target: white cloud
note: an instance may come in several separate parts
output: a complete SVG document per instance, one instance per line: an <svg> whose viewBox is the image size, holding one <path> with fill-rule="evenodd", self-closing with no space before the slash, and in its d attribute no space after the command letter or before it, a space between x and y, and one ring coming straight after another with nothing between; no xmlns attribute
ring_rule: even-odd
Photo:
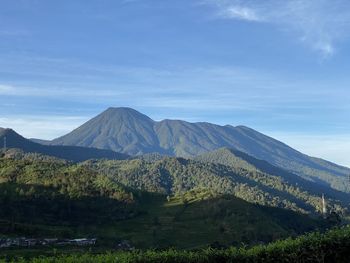
<svg viewBox="0 0 350 263"><path fill-rule="evenodd" d="M225 15L230 18L234 18L243 20L254 21L259 21L263 20L259 17L257 15L254 9L249 8L245 7L237 6L232 6L234 7L229 7L224 14Z"/></svg>
<svg viewBox="0 0 350 263"><path fill-rule="evenodd" d="M0 95L9 95L13 93L14 91L14 87L9 85L0 85Z"/></svg>
<svg viewBox="0 0 350 263"><path fill-rule="evenodd" d="M27 138L52 139L65 134L71 131L82 124L89 119L89 117L77 116L73 116L69 117L65 116L26 116L18 116L0 117L0 127L5 128L10 128L14 130L21 135Z"/></svg>
<svg viewBox="0 0 350 263"><path fill-rule="evenodd" d="M51 98L64 97L66 96L72 98L98 98L102 97L103 98L107 98L111 96L120 96L126 93L123 91L110 90L106 89L96 92L96 89L79 88L69 87L60 87L58 86L54 87L50 87L50 89L44 88L35 87L18 85L0 85L0 95L16 96L29 97L40 97Z"/></svg>
<svg viewBox="0 0 350 263"><path fill-rule="evenodd" d="M96 80L80 78L70 80L66 83L45 82L41 83L0 83L0 95L6 95L12 97L5 101L0 99L0 106L6 103L15 103L22 99L39 100L44 98L62 101L108 104L112 105L125 104L146 107L150 106L163 108L192 109L206 109L210 107L220 109L254 110L293 109L302 109L309 108L316 109L340 110L349 109L349 105L345 99L348 94L348 89L345 84L348 80L334 82L331 78L312 81L297 79L278 73L248 68L228 67L206 67L202 68L185 68L169 71L139 68L95 69ZM104 84L103 79L111 79L112 83ZM330 85L334 86L330 92ZM280 95L283 90L284 97Z"/></svg>
<svg viewBox="0 0 350 263"><path fill-rule="evenodd" d="M263 1L253 0L205 0L206 3L214 4L218 9L218 15L224 18L235 19L258 22L257 21L271 24L291 34L301 42L322 54L325 57L333 55L336 50L336 44L348 36L350 31L350 2L347 0L288 0L283 1L277 0L267 0Z"/></svg>
<svg viewBox="0 0 350 263"><path fill-rule="evenodd" d="M3 30L5 29L0 29L0 37L22 37L31 35L28 31L20 30L7 30L9 29Z"/></svg>

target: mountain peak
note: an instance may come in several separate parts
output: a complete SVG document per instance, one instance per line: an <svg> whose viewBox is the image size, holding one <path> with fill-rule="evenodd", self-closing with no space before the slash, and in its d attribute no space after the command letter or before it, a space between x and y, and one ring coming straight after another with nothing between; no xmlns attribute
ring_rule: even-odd
<svg viewBox="0 0 350 263"><path fill-rule="evenodd" d="M110 107L97 116L98 117L115 118L123 118L124 115L125 117L125 118L131 118L149 121L152 121L153 123L153 120L147 116L136 110L128 107ZM123 121L128 120L126 119Z"/></svg>
<svg viewBox="0 0 350 263"><path fill-rule="evenodd" d="M133 155L150 152L159 151L158 147L153 147L159 143L153 129L155 121L134 109L126 107L110 107L103 112L76 129L69 134L54 140L52 144L61 145L72 145L88 147L94 147L104 149L110 149L114 151L125 153L127 152Z"/></svg>
<svg viewBox="0 0 350 263"><path fill-rule="evenodd" d="M132 108L128 107L110 107L106 109L105 112L136 112L140 113L139 112Z"/></svg>
<svg viewBox="0 0 350 263"><path fill-rule="evenodd" d="M10 128L6 128L0 127L0 132L5 132L6 131L7 132L13 130Z"/></svg>
<svg viewBox="0 0 350 263"><path fill-rule="evenodd" d="M20 136L20 135L16 133L13 129L8 128L4 128L0 127L0 137L7 136Z"/></svg>

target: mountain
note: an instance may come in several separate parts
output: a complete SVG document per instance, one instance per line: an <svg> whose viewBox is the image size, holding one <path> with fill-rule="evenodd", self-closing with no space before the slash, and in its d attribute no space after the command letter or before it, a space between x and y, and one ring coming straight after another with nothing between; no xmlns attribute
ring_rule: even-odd
<svg viewBox="0 0 350 263"><path fill-rule="evenodd" d="M224 147L232 148L248 154L254 158L267 161L273 165L289 171L320 184L324 184L341 191L350 192L348 181L349 169L321 159L308 156L292 148L281 142L245 126L235 126L228 125L222 126L204 122L194 123L178 120L171 120L155 121L133 109L121 107L123 108L110 108L66 135L51 141L51 145L70 145L88 147L93 147L112 150L132 155L138 155L155 152L172 156L183 157L192 157Z"/></svg>
<svg viewBox="0 0 350 263"><path fill-rule="evenodd" d="M3 142L6 136L6 143L8 148L17 148L27 152L39 153L77 162L92 159L106 158L109 159L124 159L129 157L124 154L117 153L110 150L105 150L92 148L72 146L58 146L44 145L36 143L30 140L23 137L11 129L0 128L0 141Z"/></svg>
<svg viewBox="0 0 350 263"><path fill-rule="evenodd" d="M53 145L72 145L88 147L94 147L102 149L109 149L118 152L126 153L132 155L136 155L149 152L160 152L163 150L158 146L159 142L157 136L154 132L153 127L155 122L148 117L132 109L124 108L117 108L119 109L110 108L101 114L90 120L67 135L51 141Z"/></svg>

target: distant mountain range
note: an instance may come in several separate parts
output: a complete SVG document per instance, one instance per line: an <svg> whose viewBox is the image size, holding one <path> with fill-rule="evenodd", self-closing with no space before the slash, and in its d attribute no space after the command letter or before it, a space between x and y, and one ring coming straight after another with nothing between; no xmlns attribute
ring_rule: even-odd
<svg viewBox="0 0 350 263"><path fill-rule="evenodd" d="M6 137L7 147L10 148L17 148L22 150L25 152L33 152L56 157L77 162L78 162L90 159L99 159L103 158L110 159L125 159L129 157L128 155L114 152L110 150L105 150L101 149L91 148L76 146L59 146L43 145L32 141L23 137L11 129L0 128L0 141L3 142L5 136Z"/></svg>
<svg viewBox="0 0 350 263"><path fill-rule="evenodd" d="M308 156L290 147L283 143L245 126L235 126L228 125L222 126L204 122L194 123L178 120L171 120L155 121L134 109L122 107L123 108L110 108L100 114L66 135L50 141L35 139L26 139L10 129L0 129L0 140L6 135L8 147L19 148L26 152L36 152L78 162L90 159L125 159L130 156L144 156L148 159L156 157L159 159L162 155L191 158L217 150L224 147L246 155L255 159L264 161L283 170L300 176L319 185L324 185L345 192L350 192L348 177L350 173L350 169L321 159Z"/></svg>
<svg viewBox="0 0 350 263"><path fill-rule="evenodd" d="M87 147L92 147L119 152L130 155L141 155L147 153L153 153L181 157L192 157L225 147L234 149L245 153L255 158L266 161L273 165L292 172L315 182L328 185L339 190L349 192L350 188L348 182L349 169L321 159L308 156L292 148L281 142L245 126L235 126L228 125L222 126L204 122L194 123L178 120L171 120L155 121L134 109L122 107L108 109L71 132L50 142L42 143L53 145L63 145Z"/></svg>

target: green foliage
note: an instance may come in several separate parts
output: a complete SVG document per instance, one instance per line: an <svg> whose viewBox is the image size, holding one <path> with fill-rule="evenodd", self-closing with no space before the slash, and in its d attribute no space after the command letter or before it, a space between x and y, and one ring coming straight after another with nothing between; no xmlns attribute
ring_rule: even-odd
<svg viewBox="0 0 350 263"><path fill-rule="evenodd" d="M91 161L75 164L55 159L48 159L35 155L26 155L21 157L0 159L0 206L0 232L7 235L46 236L66 237L79 236L91 236L99 238L101 246L111 247L117 240L124 239L129 240L139 248L163 248L167 247L194 248L216 243L224 246L268 242L291 235L296 235L316 229L323 229L328 226L321 220L312 219L305 215L277 208L262 206L267 205L278 207L291 207L300 210L298 206L289 201L288 196L280 193L267 183L260 185L252 180L254 173L247 175L247 171L238 172L227 166L177 158L167 158L150 163L142 160L114 161ZM247 202L233 196L241 197L251 202ZM265 177L259 179L262 183Z"/></svg>
<svg viewBox="0 0 350 263"><path fill-rule="evenodd" d="M187 248L197 248L217 242L224 246L235 245L264 243L289 236L293 236L318 229L323 229L329 225L323 220L313 219L305 215L277 208L270 208L252 204L230 195L217 197L213 197L210 192L195 190L174 196L167 201L166 196L148 201L147 207L143 208L149 212L125 221L119 221L108 228L108 234L129 240L138 248L164 248L168 247Z"/></svg>
<svg viewBox="0 0 350 263"><path fill-rule="evenodd" d="M279 172L275 175L260 171L255 166L242 160L236 159L236 162L230 162L221 160L223 164L210 162L209 158L198 161L167 157L157 161L148 162L138 159L122 161L101 160L97 161L88 161L81 164L101 174L105 174L113 180L117 181L129 187L145 191L167 194L175 194L184 193L190 190L197 189L205 189L213 193L213 196L220 194L232 194L249 202L267 206L283 208L304 213L319 213L321 204L320 201L320 194L312 183L308 182L293 175L288 177L279 176ZM345 207L337 198L341 198L342 201L350 199L346 194L339 195L333 194L333 200L327 195L330 209L342 214L346 212ZM216 155L211 157L215 159Z"/></svg>
<svg viewBox="0 0 350 263"><path fill-rule="evenodd" d="M132 193L110 179L84 167L53 159L48 160L35 158L27 158L19 159L4 158L0 159L0 202L1 208L0 212L1 220L6 223L0 227L3 232L16 232L16 223L43 224L85 224L94 222L98 224L105 221L118 220L124 219L137 214L137 207Z"/></svg>
<svg viewBox="0 0 350 263"><path fill-rule="evenodd" d="M196 157L195 160L203 162L207 162L220 164L231 167L236 173L244 173L250 176L255 181L274 188L279 191L287 193L300 199L320 212L320 192L326 195L328 200L331 205L331 209L339 213L345 213L344 209L350 201L350 196L342 192L333 189L324 184L318 184L312 181L304 179L297 175L272 165L264 160L260 160L241 152L226 148L222 148L215 151L201 155ZM343 208L340 207L342 203Z"/></svg>

